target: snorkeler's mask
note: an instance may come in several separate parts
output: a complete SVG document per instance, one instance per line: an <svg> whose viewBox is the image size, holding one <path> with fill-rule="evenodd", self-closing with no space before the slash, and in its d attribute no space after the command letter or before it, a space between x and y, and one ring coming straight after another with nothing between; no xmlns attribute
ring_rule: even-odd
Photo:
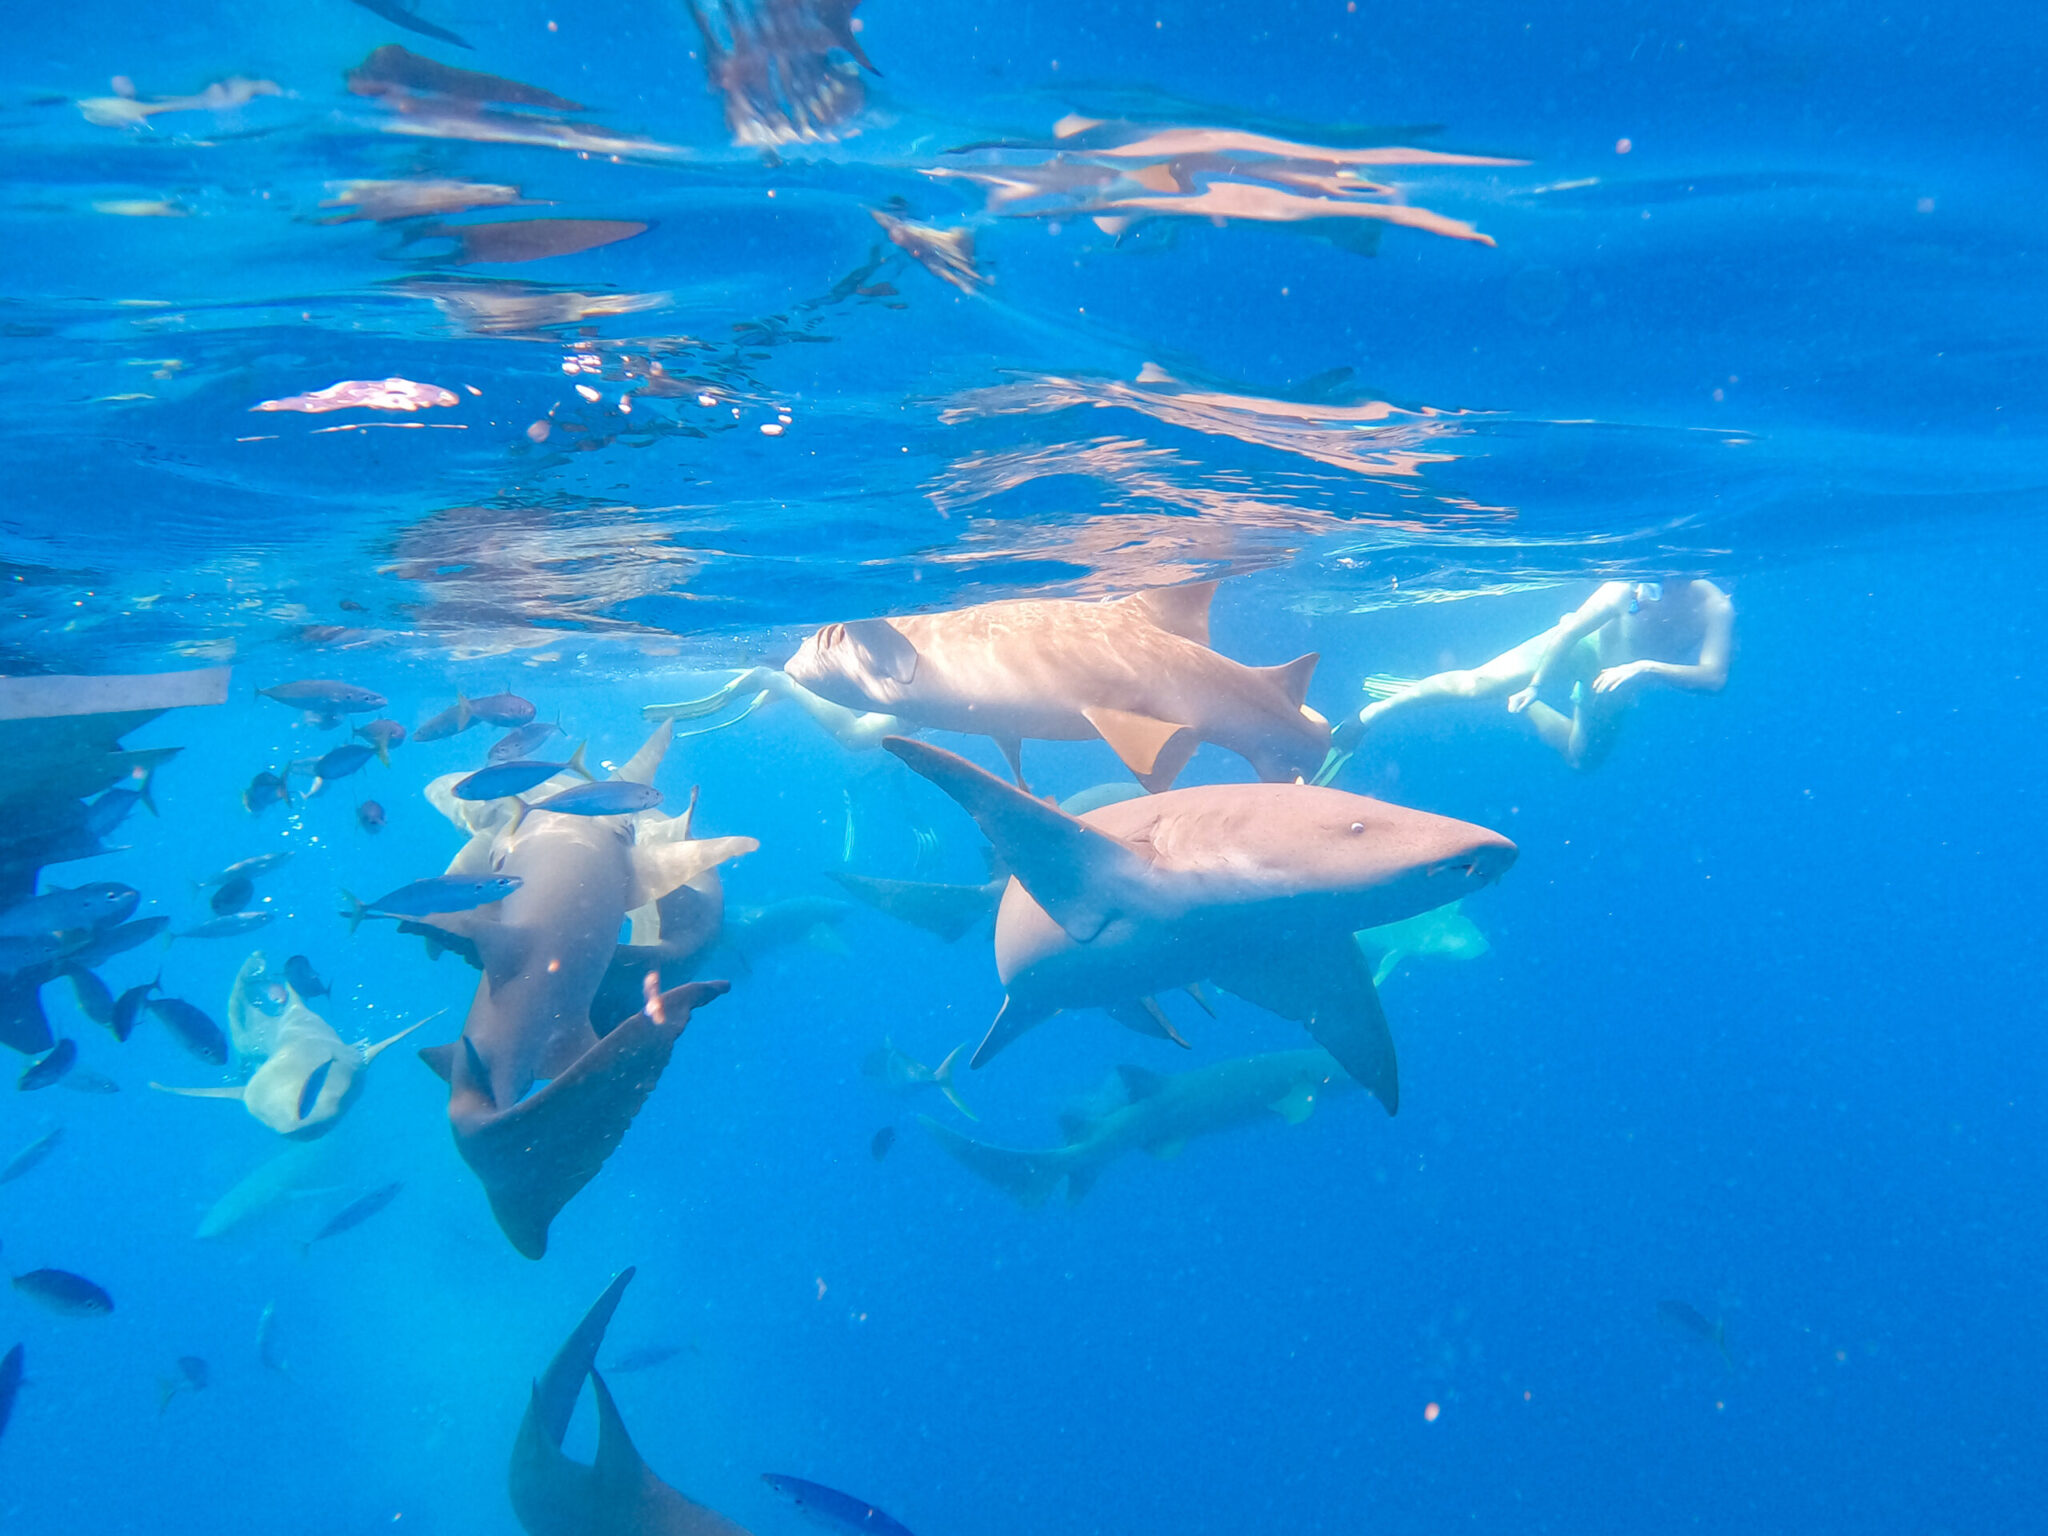
<svg viewBox="0 0 2048 1536"><path fill-rule="evenodd" d="M1662 597L1662 584L1657 582L1643 582L1635 585L1628 609L1629 614L1639 613L1642 601L1659 602Z"/></svg>

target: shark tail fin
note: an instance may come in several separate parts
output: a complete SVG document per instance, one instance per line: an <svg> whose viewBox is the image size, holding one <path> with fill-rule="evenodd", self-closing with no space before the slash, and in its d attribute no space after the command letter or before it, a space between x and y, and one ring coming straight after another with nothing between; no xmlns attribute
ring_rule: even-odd
<svg viewBox="0 0 2048 1536"><path fill-rule="evenodd" d="M958 1091L954 1076L956 1065L962 1056L969 1048L969 1043L964 1043L951 1050L932 1073L932 1081L952 1106L970 1121L978 1121L979 1117L968 1106Z"/></svg>
<svg viewBox="0 0 2048 1536"><path fill-rule="evenodd" d="M1029 1209L1041 1207L1064 1177L1070 1176L1072 1159L1061 1149L1026 1151L1004 1148L974 1140L926 1116L918 1116L920 1123L955 1160Z"/></svg>

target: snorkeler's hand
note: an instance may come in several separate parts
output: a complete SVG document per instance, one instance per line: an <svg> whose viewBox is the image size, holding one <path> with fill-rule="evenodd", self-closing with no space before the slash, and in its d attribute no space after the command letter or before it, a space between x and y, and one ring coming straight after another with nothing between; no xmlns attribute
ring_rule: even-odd
<svg viewBox="0 0 2048 1536"><path fill-rule="evenodd" d="M1532 684L1510 696L1507 702L1508 711L1513 714L1521 714L1537 697L1537 688Z"/></svg>
<svg viewBox="0 0 2048 1536"><path fill-rule="evenodd" d="M1604 669L1598 673L1592 684L1592 691L1597 694L1615 693L1622 690L1652 669L1653 663L1639 660Z"/></svg>

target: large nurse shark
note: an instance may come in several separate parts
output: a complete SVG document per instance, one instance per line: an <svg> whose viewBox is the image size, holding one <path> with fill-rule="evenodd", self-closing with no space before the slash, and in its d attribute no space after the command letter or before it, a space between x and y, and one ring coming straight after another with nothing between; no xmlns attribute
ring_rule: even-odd
<svg viewBox="0 0 2048 1536"><path fill-rule="evenodd" d="M629 1267L615 1278L567 1340L533 1388L510 1461L508 1484L513 1511L528 1536L749 1536L744 1529L715 1511L691 1501L656 1476L637 1451L595 1362L610 1321L635 1271ZM598 1441L593 1465L571 1460L561 1448L586 1376L592 1385L598 1413Z"/></svg>
<svg viewBox="0 0 2048 1536"><path fill-rule="evenodd" d="M1128 1009L1133 1002L1208 979L1256 1005L1298 1022L1392 1113L1399 1107L1394 1043L1354 933L1440 907L1498 879L1517 856L1513 842L1483 827L1339 791L1300 784L1218 785L1176 790L1100 807L1077 818L1022 792L953 753L899 736L883 746L956 800L977 822L1013 875L997 913L994 949L1007 1000L971 1062L978 1067L1031 1026L1066 1008Z"/></svg>
<svg viewBox="0 0 2048 1536"><path fill-rule="evenodd" d="M798 685L844 708L895 716L910 730L935 729L994 737L1022 785L1022 740L1105 740L1148 791L1166 790L1202 742L1212 742L1246 758L1264 781L1288 782L1315 774L1328 754L1329 724L1304 702L1317 657L1310 653L1278 667L1247 667L1209 649L1209 613L1215 582L1145 592L1112 601L1014 600L931 614L830 624L806 639L784 670Z"/></svg>
<svg viewBox="0 0 2048 1536"><path fill-rule="evenodd" d="M1318 1101L1357 1086L1326 1051L1311 1048L1243 1057L1168 1076L1129 1064L1117 1067L1116 1102L1061 1115L1064 1145L1035 1149L1013 1149L978 1141L923 1115L920 1122L955 1160L1031 1209L1041 1205L1064 1179L1069 1203L1080 1201L1109 1163L1140 1149L1158 1158L1172 1158L1191 1139L1274 1117L1294 1126L1306 1121Z"/></svg>
<svg viewBox="0 0 2048 1536"><path fill-rule="evenodd" d="M449 875L511 874L523 882L511 896L491 906L422 921L472 947L483 975L459 1039L419 1053L450 1087L449 1116L459 1151L483 1183L502 1231L530 1259L543 1256L552 1217L597 1173L654 1087L693 1009L725 993L726 982L695 982L661 991L658 973L649 979L646 1007L603 1029L591 1010L618 952L621 926L630 917L636 948L660 947L661 900L726 860L757 848L752 838L692 839L688 819L649 810L629 815L578 816L531 809L517 799L467 803L453 797L454 773L430 784L427 798L471 838L449 867ZM665 723L614 778L651 783L674 728ZM565 777L533 792L537 800Z"/></svg>

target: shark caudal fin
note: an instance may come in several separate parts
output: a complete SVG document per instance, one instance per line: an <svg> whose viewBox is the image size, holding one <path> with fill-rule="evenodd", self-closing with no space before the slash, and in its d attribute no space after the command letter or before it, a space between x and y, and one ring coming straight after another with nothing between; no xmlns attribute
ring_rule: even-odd
<svg viewBox="0 0 2048 1536"><path fill-rule="evenodd" d="M534 1382L508 1470L508 1490L518 1521L527 1531L562 1531L588 1528L595 1506L592 1470L565 1457L562 1447L585 1377L590 1374L610 1321L636 1270L628 1268L617 1275L554 1356L546 1371Z"/></svg>
<svg viewBox="0 0 2048 1536"><path fill-rule="evenodd" d="M506 1108L496 1107L473 1052L431 1047L421 1055L450 1082L450 1116L459 1152L484 1185L500 1227L521 1255L536 1259L545 1255L551 1219L596 1175L654 1089L693 1010L726 993L728 982L694 982L670 990L592 1044L544 1087Z"/></svg>
<svg viewBox="0 0 2048 1536"><path fill-rule="evenodd" d="M1041 1207L1063 1179L1074 1173L1076 1160L1069 1148L1028 1151L1000 1147L974 1140L922 1114L918 1121L955 1160L1029 1209Z"/></svg>
<svg viewBox="0 0 2048 1536"><path fill-rule="evenodd" d="M899 735L883 738L883 747L954 798L974 819L1021 884L1071 938L1082 944L1094 938L1115 915L1143 903L1151 875L1146 862L1121 842L1007 784L956 754ZM989 1053L986 1043L975 1059L977 1066Z"/></svg>
<svg viewBox="0 0 2048 1536"><path fill-rule="evenodd" d="M973 886L873 878L836 871L825 872L854 898L886 915L931 933L948 943L956 941L995 911L1003 888L1002 882Z"/></svg>
<svg viewBox="0 0 2048 1536"><path fill-rule="evenodd" d="M978 1122L979 1118L967 1105L957 1089L954 1074L957 1063L969 1046L963 1043L952 1050L932 1072L931 1080L953 1107L968 1120Z"/></svg>
<svg viewBox="0 0 2048 1536"><path fill-rule="evenodd" d="M1189 726L1107 707L1093 706L1083 708L1080 712L1149 793L1167 790L1201 744L1197 733Z"/></svg>

